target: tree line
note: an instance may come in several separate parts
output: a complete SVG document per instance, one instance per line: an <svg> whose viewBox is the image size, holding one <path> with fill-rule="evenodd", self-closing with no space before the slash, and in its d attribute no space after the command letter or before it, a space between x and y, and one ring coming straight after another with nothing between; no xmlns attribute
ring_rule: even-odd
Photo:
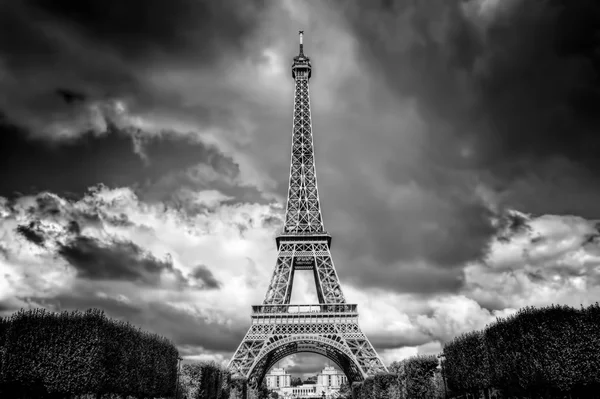
<svg viewBox="0 0 600 399"><path fill-rule="evenodd" d="M83 312L50 312L44 309L19 310L8 318L0 318L0 397L36 398L40 397L57 398L87 395L98 398L107 394L138 398L155 397L173 397L176 388L178 355L176 347L166 338L140 330L128 323L109 319L101 310L93 309Z"/></svg>
<svg viewBox="0 0 600 399"><path fill-rule="evenodd" d="M112 320L99 310L54 313L43 309L20 310L8 318L0 318L0 397L19 392L21 398L54 397L131 398L226 399L267 398L271 395L263 384L256 392L250 393L245 380L233 380L229 371L215 363L200 363L184 365L179 378L177 368L179 355L175 346L166 338L140 330L128 323ZM390 372L377 375L342 389L340 397L346 399L402 399L419 398L428 399L448 397L495 398L600 398L600 304L579 309L554 305L538 309L527 307L506 318L499 318L484 329L461 335L444 346L442 368L435 356L419 356L392 363ZM445 384L440 371L445 375Z"/></svg>
<svg viewBox="0 0 600 399"><path fill-rule="evenodd" d="M29 399L42 398L118 399L123 398L230 399L245 399L252 395L255 399L266 399L272 395L264 383L256 390L250 393L245 379L233 379L227 369L213 362L203 362L183 365L180 373L178 369L179 354L173 343L164 337L144 331L126 322L110 319L100 310L52 312L41 308L18 311L8 318L0 318L0 397Z"/></svg>
<svg viewBox="0 0 600 399"><path fill-rule="evenodd" d="M405 399L414 398L424 399L443 398L443 390L441 376L438 369L439 362L436 356L415 356L399 362L393 362L389 368L390 373L383 373L367 378L361 382L354 382L351 387L351 392L346 393L345 390L341 390L340 399Z"/></svg>
<svg viewBox="0 0 600 399"><path fill-rule="evenodd" d="M177 399L275 399L280 396L276 393L270 391L267 387L265 381L256 389L252 389L248 387L246 378L232 378L230 371L214 362L199 362L184 365L181 371L180 389L178 391Z"/></svg>
<svg viewBox="0 0 600 399"><path fill-rule="evenodd" d="M453 397L467 395L478 399L482 393L485 398L517 397L522 398L600 398L600 305L596 304L578 309L572 307L554 305L541 308L525 307L510 317L500 318L482 330L461 335L445 345L443 351L445 358L443 365L448 387Z"/></svg>

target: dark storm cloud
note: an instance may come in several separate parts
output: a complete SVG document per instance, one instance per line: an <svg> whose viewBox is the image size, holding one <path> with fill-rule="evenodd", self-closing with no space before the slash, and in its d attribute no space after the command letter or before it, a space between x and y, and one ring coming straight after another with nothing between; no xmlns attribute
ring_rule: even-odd
<svg viewBox="0 0 600 399"><path fill-rule="evenodd" d="M48 307L56 311L67 310L97 308L104 310L109 317L128 321L134 325L148 331L162 335L172 340L176 345L187 346L200 346L208 350L223 351L233 351L241 341L247 331L247 327L230 327L208 322L199 315L193 315L160 302L148 302L140 303L130 302L104 297L98 297L95 292L89 292L83 288L78 288L75 293L59 295L50 299L28 298L36 302L42 302Z"/></svg>
<svg viewBox="0 0 600 399"><path fill-rule="evenodd" d="M200 281L204 287L211 289L220 288L221 284L214 276L210 270L204 265L200 264L195 267L191 275L196 281Z"/></svg>
<svg viewBox="0 0 600 399"><path fill-rule="evenodd" d="M164 270L172 270L172 263L165 260L160 260L142 250L139 246L131 242L114 242L109 245L104 244L93 238L79 236L70 242L61 246L57 252L77 270L79 277L94 280L118 280L138 282L150 285L157 285L161 274Z"/></svg>
<svg viewBox="0 0 600 399"><path fill-rule="evenodd" d="M530 232L531 228L528 223L529 219L523 215L515 213L511 213L506 215L502 220L498 230L501 232L498 236L499 241L505 242L510 241L510 238L516 234L524 232Z"/></svg>
<svg viewBox="0 0 600 399"><path fill-rule="evenodd" d="M19 1L1 0L0 6L0 110L10 122L26 128L31 135L56 134L55 123L83 130L90 123L100 130L108 115L106 110L91 111L90 107L116 100L124 100L131 111L151 112L185 108L179 94L164 88L157 90L148 79L147 73L183 66L200 70L209 69L221 59L242 55L266 8L261 1L230 0L214 2L209 1L179 0L164 2L159 0L103 1L96 0L81 2L67 0L51 1L41 0ZM193 111L196 116L208 123L214 112L198 105Z"/></svg>
<svg viewBox="0 0 600 399"><path fill-rule="evenodd" d="M11 196L16 193L31 194L46 190L62 195L70 193L78 197L84 194L89 187L102 183L109 187L134 186L144 195L152 193L154 199L166 199L185 184L163 191L158 185L163 176L185 170L195 165L204 165L210 168L217 176L221 173L228 175L239 173L239 169L233 161L214 147L166 132L161 135L144 138L140 143L145 159L135 153L131 137L114 125L110 125L106 133L99 135L90 132L67 142L55 143L29 138L24 130L4 121L0 120L0 196Z"/></svg>
<svg viewBox="0 0 600 399"><path fill-rule="evenodd" d="M71 234L76 236L80 235L81 231L81 229L80 224L76 221L70 221L67 228L67 232Z"/></svg>
<svg viewBox="0 0 600 399"><path fill-rule="evenodd" d="M388 88L395 95L397 109L415 106L422 123L415 132L396 129L396 139L389 141L381 151L397 154L381 161L382 186L398 188L398 201L389 194L370 193L373 187L354 179L338 192L336 207L350 214L344 223L350 231L363 231L369 225L374 234L338 234L335 241L343 248L341 271L359 285L407 288L414 277L400 265L423 262L447 269L486 257L490 239L504 232L509 221L496 226L491 219L494 213L476 188L482 183L493 191L502 216L507 208L530 213L572 213L591 218L600 212L600 191L593 175L599 166L600 132L600 3L593 1L535 1L487 2L487 11L478 10L483 1L455 1L437 0L428 2L401 1L341 2L328 3L343 14L348 31L356 37L357 59L370 81ZM412 292L459 289L459 270L442 274L447 277L437 281L418 279L412 286ZM367 98L374 103L374 109L389 109L390 100L376 93ZM394 126L371 122L378 129L389 129L391 138ZM370 129L358 124L350 129Z"/></svg>
<svg viewBox="0 0 600 399"><path fill-rule="evenodd" d="M436 294L457 292L462 288L464 281L464 274L462 268L440 267L440 264L426 263L401 262L389 265L385 264L381 265L381 260L378 259L369 263L377 265L366 270L349 269L343 268L342 280L347 281L355 286L375 288L381 288L406 294ZM407 254L400 252L392 253L393 249L388 249L390 258L394 256L401 257ZM350 265L363 266L363 263L356 265L357 262L345 262ZM421 252L427 255L427 247Z"/></svg>
<svg viewBox="0 0 600 399"><path fill-rule="evenodd" d="M16 229L18 233L24 237L30 242L36 245L43 247L45 242L45 238L43 232L39 230L37 222L31 222L27 225L19 225Z"/></svg>
<svg viewBox="0 0 600 399"><path fill-rule="evenodd" d="M597 111L600 104L600 3L592 0L563 0L488 2L488 15L475 7L482 1L438 1L433 2L379 1L364 3L353 2L343 9L359 41L362 61L374 70L383 72L386 80L401 97L417 99L419 111L429 124L423 148L426 159L445 168L489 171L498 189L507 189L518 177L528 177L529 172L542 173L548 162L558 158L581 167L572 179L588 178L583 174L597 169L600 164L597 152L600 147L600 115ZM395 183L413 179L426 186L436 186L440 181L430 168L418 171L397 163L389 167L389 176ZM473 155L463 156L456 149L461 145L468 146ZM441 173L445 181L452 184L447 173ZM560 201L556 201L557 211L563 211ZM580 210L597 213L598 208Z"/></svg>
<svg viewBox="0 0 600 399"><path fill-rule="evenodd" d="M90 237L76 235L67 244L59 244L58 254L77 270L78 276L83 279L100 280L127 281L157 287L160 283L160 278L163 273L169 273L174 275L180 287L198 287L202 289L219 289L222 285L205 265L198 265L187 280L179 270L175 269L169 256L163 260L157 258L131 241L112 241L107 244ZM69 231L73 233L72 224L69 224ZM79 230L75 229L75 233L78 234Z"/></svg>
<svg viewBox="0 0 600 399"><path fill-rule="evenodd" d="M62 89L60 88L56 90L57 95L59 95L67 104L71 104L78 101L84 101L86 97L83 94L72 91L67 89Z"/></svg>
<svg viewBox="0 0 600 399"><path fill-rule="evenodd" d="M154 202L161 201L174 208L184 210L190 214L205 211L205 207L194 203L194 196L197 191L204 190L216 190L227 196L234 197L236 202L267 203L261 191L253 186L245 185L240 179L240 167L231 157L226 156L216 149L212 149L203 156L202 163L197 163L188 167L169 170L165 169L165 173L147 184L138 191L140 199L145 202ZM173 152L169 153L165 151L165 161L169 161L169 156L174 157L179 156Z"/></svg>
<svg viewBox="0 0 600 399"><path fill-rule="evenodd" d="M108 1L94 0L82 2L67 0L31 0L26 2L29 11L35 12L71 26L78 31L98 42L117 49L124 57L145 58L159 52L175 53L194 52L196 57L212 59L229 46L242 47L244 38L255 28L256 19L263 7L262 1L252 1L234 0L214 2L210 1L180 0L166 2L159 0Z"/></svg>

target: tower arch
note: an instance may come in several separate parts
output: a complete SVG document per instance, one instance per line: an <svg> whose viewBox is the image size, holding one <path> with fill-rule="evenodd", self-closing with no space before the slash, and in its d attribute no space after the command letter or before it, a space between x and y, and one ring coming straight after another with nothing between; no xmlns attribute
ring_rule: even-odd
<svg viewBox="0 0 600 399"><path fill-rule="evenodd" d="M252 386L258 386L262 381L267 372L278 362L291 355L299 353L314 353L324 356L336 364L346 376L350 382L361 381L365 378L361 370L360 364L357 363L351 352L338 337L333 336L305 335L294 335L278 339L274 337L267 343L250 368L247 376L248 380Z"/></svg>

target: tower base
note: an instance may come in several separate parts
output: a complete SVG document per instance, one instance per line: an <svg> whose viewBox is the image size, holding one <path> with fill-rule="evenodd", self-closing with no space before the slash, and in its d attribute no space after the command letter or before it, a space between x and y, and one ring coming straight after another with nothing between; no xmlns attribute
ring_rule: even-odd
<svg viewBox="0 0 600 399"><path fill-rule="evenodd" d="M340 304L288 305L265 305L253 306L252 325L231 360L229 367L233 375L248 378L250 386L255 387L259 385L270 368L285 357L300 352L307 352L321 354L335 363L346 375L351 382L363 380L368 376L387 371L365 334L361 330L358 324L357 306L353 304Z"/></svg>

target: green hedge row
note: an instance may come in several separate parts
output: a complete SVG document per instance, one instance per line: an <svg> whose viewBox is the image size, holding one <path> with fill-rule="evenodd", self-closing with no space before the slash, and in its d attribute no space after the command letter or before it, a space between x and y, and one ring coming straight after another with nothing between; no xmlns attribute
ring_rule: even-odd
<svg viewBox="0 0 600 399"><path fill-rule="evenodd" d="M598 303L585 308L577 309L567 306L551 306L540 308L525 307L512 316L498 319L483 330L461 335L444 346L444 368L449 388L455 393L473 393L494 388L503 391L506 395L521 396L543 395L547 397L570 395L574 397L596 397L600 390L600 307Z"/></svg>
<svg viewBox="0 0 600 399"><path fill-rule="evenodd" d="M200 363L187 364L183 366L181 376L182 383L187 399L229 399L233 390L234 398L246 399L246 385L245 380L232 380L230 372L213 362L202 362Z"/></svg>
<svg viewBox="0 0 600 399"><path fill-rule="evenodd" d="M126 323L108 319L102 311L93 309L83 312L70 312L55 313L42 309L20 310L0 323L0 343L2 355L0 363L0 392L21 392L23 396L36 395L54 395L58 396L108 393L138 397L160 397L173 396L176 384L178 351L172 343L163 337L145 332Z"/></svg>
<svg viewBox="0 0 600 399"><path fill-rule="evenodd" d="M437 388L434 382L434 375L439 363L435 356L416 356L400 362L393 362L390 368L391 373L383 373L367 378L364 382L352 384L352 399L410 399L415 398L424 399L435 398L437 394Z"/></svg>
<svg viewBox="0 0 600 399"><path fill-rule="evenodd" d="M246 399L247 397L247 383L246 379L236 378L232 380L230 397L233 399Z"/></svg>

